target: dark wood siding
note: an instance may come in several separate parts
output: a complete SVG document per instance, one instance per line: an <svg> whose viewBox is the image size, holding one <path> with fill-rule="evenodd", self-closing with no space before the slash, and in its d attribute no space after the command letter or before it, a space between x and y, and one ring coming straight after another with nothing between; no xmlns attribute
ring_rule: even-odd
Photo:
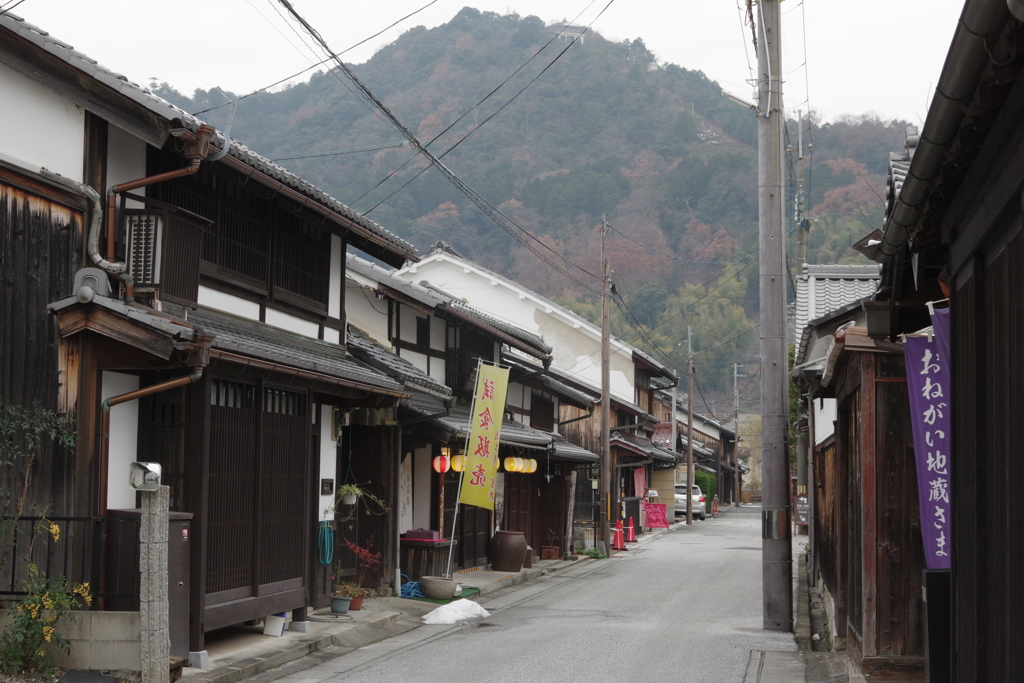
<svg viewBox="0 0 1024 683"><path fill-rule="evenodd" d="M82 262L83 216L81 211L60 200L42 184L0 168L0 322L0 403L9 402L28 407L36 404L44 408L73 410L76 398L73 392L62 392L62 383L76 387L78 378L78 344L61 345L46 304L71 295L75 271ZM72 454L46 444L35 465L28 509L47 507L47 515L70 515L75 485ZM64 353L60 365L57 358L62 349Z"/></svg>
<svg viewBox="0 0 1024 683"><path fill-rule="evenodd" d="M955 680L1013 680L1018 667L1016 646L1021 632L1020 614L1024 607L1024 593L1018 589L1024 580L1024 510L1018 485L1022 477L1021 445L1024 440L1024 363L1019 352L1021 331L1024 325L1024 242L1019 231L1002 249L996 247L991 254L980 253L957 283L953 309L954 385L953 389L954 447L952 460L953 586L954 616L953 651ZM1020 215L1005 230L1009 233L1019 229Z"/></svg>

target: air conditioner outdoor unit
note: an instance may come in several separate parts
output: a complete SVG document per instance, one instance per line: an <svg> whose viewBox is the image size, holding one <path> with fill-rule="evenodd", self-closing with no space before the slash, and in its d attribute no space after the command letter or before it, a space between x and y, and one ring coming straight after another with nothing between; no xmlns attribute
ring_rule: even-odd
<svg viewBox="0 0 1024 683"><path fill-rule="evenodd" d="M161 270L163 255L164 219L161 213L133 213L126 215L128 235L127 269L134 281L135 291L150 291L159 289L161 278Z"/></svg>

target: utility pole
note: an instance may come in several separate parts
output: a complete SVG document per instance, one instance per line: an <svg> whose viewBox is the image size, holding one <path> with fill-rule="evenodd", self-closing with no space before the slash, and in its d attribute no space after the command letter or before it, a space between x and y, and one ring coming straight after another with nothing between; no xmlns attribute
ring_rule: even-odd
<svg viewBox="0 0 1024 683"><path fill-rule="evenodd" d="M805 152L813 151L813 147L809 145L805 148L802 138L802 110L798 110L798 130L797 134L798 142L796 150L796 193L794 209L794 214L796 222L797 248L797 275L801 275L806 259L806 236L810 223L805 214L806 210L806 199L804 190L805 158Z"/></svg>
<svg viewBox="0 0 1024 683"><path fill-rule="evenodd" d="M694 484L693 445L693 400L694 378L694 361L691 350L687 363L687 370L689 379L688 392L687 449L687 461L686 524L691 526L693 522L692 505L692 488Z"/></svg>
<svg viewBox="0 0 1024 683"><path fill-rule="evenodd" d="M780 0L758 0L757 9L760 26L758 48L759 243L760 249L760 340L762 427L762 530L763 626L767 631L793 632L792 599L792 558L790 534L789 479L786 434L788 409L785 297L786 274L783 168L785 118L782 94Z"/></svg>
<svg viewBox="0 0 1024 683"><path fill-rule="evenodd" d="M604 552L609 555L611 551L611 529L612 511L611 488L612 471L610 437L610 332L609 328L610 274L610 260L606 255L605 246L606 222L603 216L601 227L601 255L603 271L602 306L601 374L601 440L602 444L601 467L601 503L602 509L599 515L600 538L604 546Z"/></svg>
<svg viewBox="0 0 1024 683"><path fill-rule="evenodd" d="M674 455L678 452L677 447L678 438L677 419L678 389L679 381L677 369L673 369L673 374L676 378L672 388L672 405L670 413L671 427L671 449ZM677 469L674 475L673 484L677 483Z"/></svg>
<svg viewBox="0 0 1024 683"><path fill-rule="evenodd" d="M739 407L738 378L747 376L738 374L738 363L734 363L734 433L735 437L734 454L735 478L735 484L734 507L739 507L741 500L741 475L739 459L739 445L741 440L738 421Z"/></svg>

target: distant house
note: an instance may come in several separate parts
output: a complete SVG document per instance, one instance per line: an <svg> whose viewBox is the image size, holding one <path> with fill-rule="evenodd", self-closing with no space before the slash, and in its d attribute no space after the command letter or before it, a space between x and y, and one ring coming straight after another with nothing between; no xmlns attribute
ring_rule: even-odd
<svg viewBox="0 0 1024 683"><path fill-rule="evenodd" d="M452 388L450 406L418 394L399 404L399 423L402 427L402 457L400 469L399 534L422 529L439 530L446 540L456 542L452 563L456 569L468 569L487 564L487 547L493 528L522 532L536 556L545 548L559 558L573 550L573 538L570 526L577 469L591 466L599 456L563 440L557 433L560 407L593 410L593 399L548 375L552 349L539 335L489 315L427 282L414 282L400 272L348 255L349 321L405 362ZM535 472L500 471L495 511L462 505L455 523L459 472L435 473L430 465L437 456L457 457L465 453L473 380L479 360L502 364L511 370L499 455L501 459L518 457L538 461ZM436 567L437 558L423 558L448 545L429 545L408 537L402 540L403 573L415 579L424 567Z"/></svg>
<svg viewBox="0 0 1024 683"><path fill-rule="evenodd" d="M552 346L552 359L546 374L596 399L600 398L600 328L565 308L537 294L526 287L465 258L445 243L439 242L418 262L408 264L398 272L405 277L440 288L495 318L542 337ZM663 419L658 416L663 407L657 398L659 378L675 382L675 374L643 351L614 338L611 350L611 450L614 474L611 489L612 500L620 502L613 511L613 520L634 518L635 525L640 526L642 504L656 469L676 469L677 455L660 447L652 441L655 425L669 419L666 411ZM556 428L569 442L592 452L600 452L600 410L582 409L567 401L559 404L559 423ZM575 526L589 545L599 525L595 517L597 506L577 506ZM577 480L577 501L592 497L595 489Z"/></svg>
<svg viewBox="0 0 1024 683"><path fill-rule="evenodd" d="M557 33L559 38L567 41L571 41L577 39L580 44L584 43L587 30L586 26L572 24L565 20L559 22L555 22L546 26L547 30Z"/></svg>

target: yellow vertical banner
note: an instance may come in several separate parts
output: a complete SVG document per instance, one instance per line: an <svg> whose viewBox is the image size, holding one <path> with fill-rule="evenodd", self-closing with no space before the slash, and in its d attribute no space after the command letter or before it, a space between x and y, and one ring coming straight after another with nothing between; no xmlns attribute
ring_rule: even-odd
<svg viewBox="0 0 1024 683"><path fill-rule="evenodd" d="M498 454L501 428L505 409L509 369L481 363L479 367L466 451L459 502L493 510L496 492L496 480L499 458Z"/></svg>

